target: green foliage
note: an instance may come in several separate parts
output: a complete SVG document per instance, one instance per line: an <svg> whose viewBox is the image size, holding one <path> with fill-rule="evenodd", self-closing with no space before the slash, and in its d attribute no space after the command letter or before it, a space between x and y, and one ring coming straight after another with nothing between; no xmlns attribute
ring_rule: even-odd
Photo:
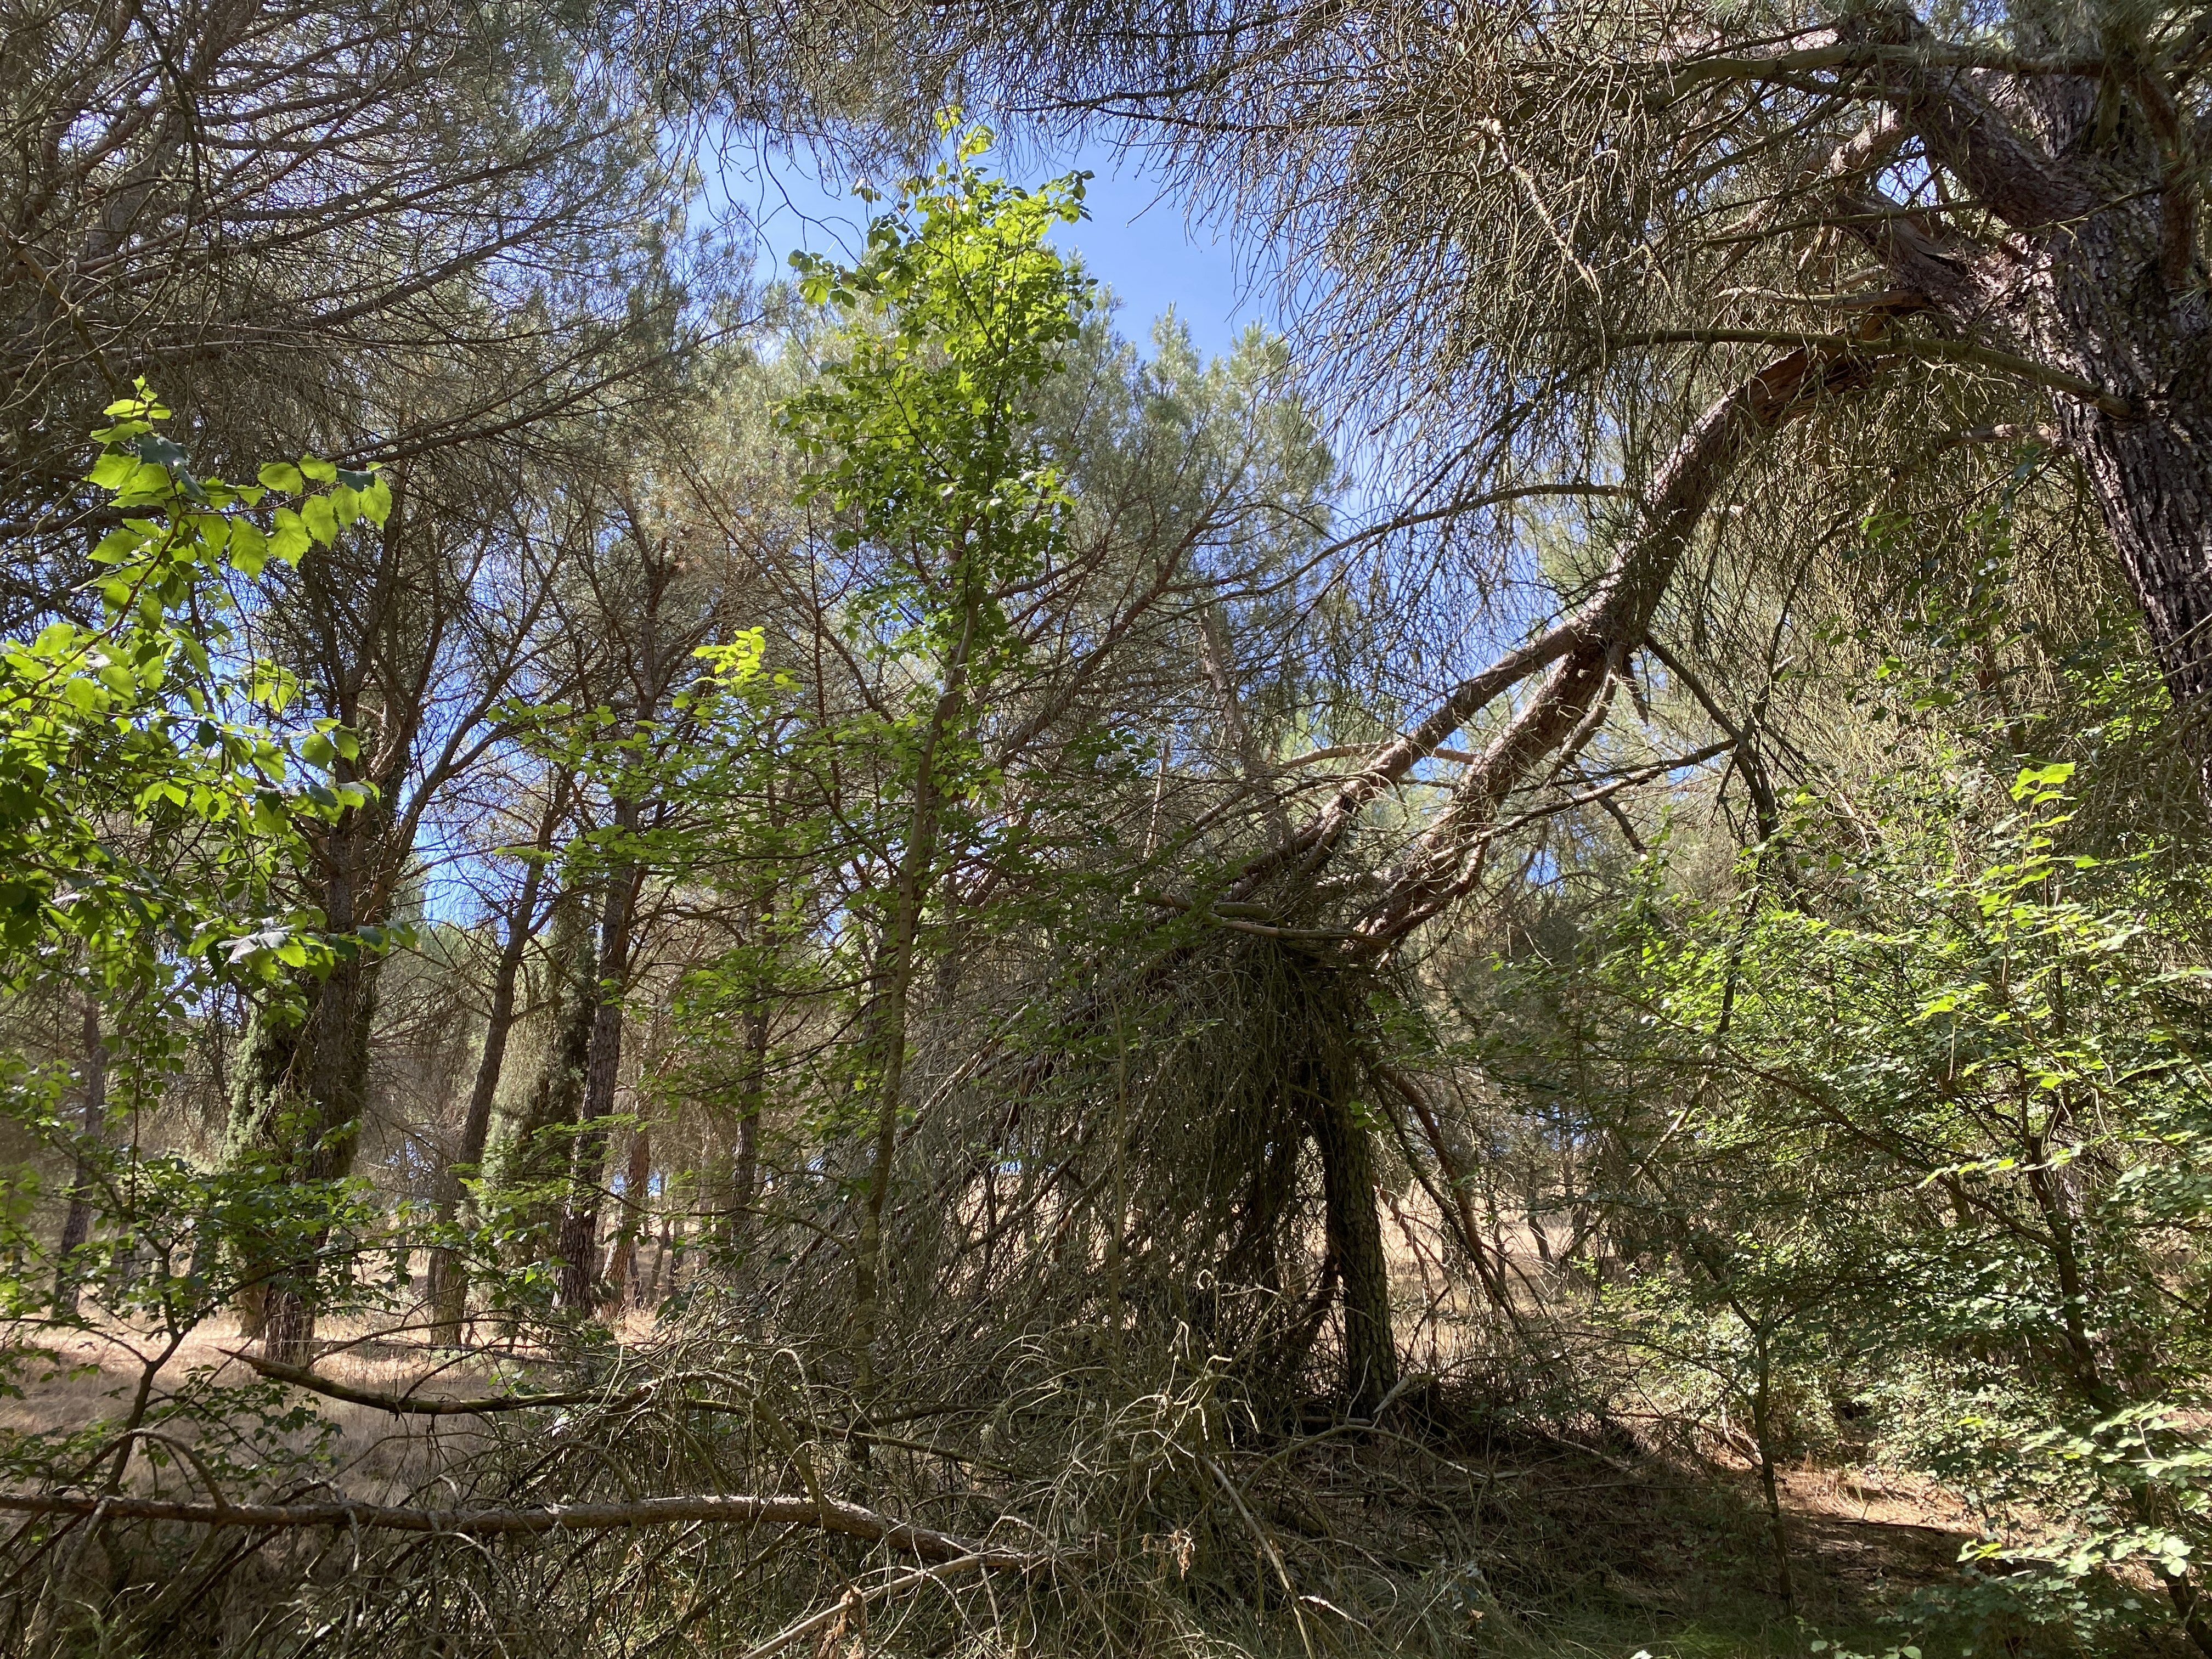
<svg viewBox="0 0 2212 1659"><path fill-rule="evenodd" d="M382 480L311 460L264 468L261 484L239 487L192 475L183 450L155 429L169 415L143 387L112 405L91 477L121 520L92 550L100 574L83 590L95 617L53 620L32 638L0 644L0 977L17 986L81 950L105 983L146 985L151 976L187 969L220 974L311 965L330 949L310 933L311 918L269 915L276 870L295 845L296 825L363 800L360 787L321 781L354 738L327 721L289 745L263 724L292 699L294 682L276 664L234 655L224 578L256 576L270 557L289 562L358 520L381 521L391 500ZM274 505L273 492L304 490L302 470L329 487L289 505Z"/></svg>
<svg viewBox="0 0 2212 1659"><path fill-rule="evenodd" d="M2035 720L1989 674L1958 673L1958 640L1892 653L1873 693L1899 765L1864 788L1801 793L1781 837L1750 855L1728 891L1686 886L1664 843L1586 955L1549 969L1510 970L1567 1016L1542 1029L1613 1150L1592 1194L1615 1207L1634 1282L1608 1316L1616 1332L1679 1376L1719 1376L1741 1401L1755 1376L1805 1401L1856 1390L1892 1452L1966 1494L1985 1526L1964 1589L1924 1600L1917 1616L1970 1644L2021 1621L2076 1632L2153 1616L2118 1568L2182 1584L2212 1531L2203 1420L2211 1271L2199 1243L2211 1220L2212 1011L2203 944L2212 933L2203 872L2180 853L2080 817L2109 732L2156 721L2156 689L2085 664L2061 673L2058 694L2092 719Z"/></svg>
<svg viewBox="0 0 2212 1659"><path fill-rule="evenodd" d="M391 506L383 480L311 458L263 468L257 485L195 477L182 449L156 430L169 414L141 382L137 396L112 404L90 480L106 491L118 523L91 552L99 573L34 638L0 643L0 979L20 994L71 980L103 1008L111 1116L153 1109L215 988L240 988L282 1019L300 985L346 953L380 947L379 937L328 935L320 916L286 905L314 827L368 801L366 788L331 775L358 748L352 734L327 720L286 735L272 728L297 691L284 669L239 651L232 584L251 584L270 559L292 563L356 526L380 524ZM37 1361L42 1327L98 1328L157 1368L185 1335L238 1293L246 1271L230 1242L250 1237L288 1247L340 1305L390 1299L360 1251L386 1219L362 1183L276 1182L252 1163L204 1164L135 1135L117 1139L64 1097L65 1073L13 1053L0 1059L0 1115L75 1167L68 1194L94 1223L62 1260L39 1200L52 1194L34 1165L13 1168L0 1182L0 1309L15 1326L15 1367ZM190 1385L160 1406L152 1419L194 1419L210 1449L246 1439L251 1401ZM97 1426L15 1444L18 1466L79 1455ZM301 1427L301 1413L284 1410L263 1425L270 1437Z"/></svg>
<svg viewBox="0 0 2212 1659"><path fill-rule="evenodd" d="M970 653L979 687L1018 652L1002 608L1006 589L1043 569L1060 546L1071 498L1062 472L1036 450L1025 401L1061 364L1092 301L1091 285L1044 243L1052 226L1081 217L1081 176L1031 191L984 176L974 164L991 139L978 128L959 136L953 159L910 184L894 212L871 220L864 255L850 268L803 252L792 256L807 300L835 306L848 318L822 381L786 405L785 430L814 465L800 483L801 502L820 501L837 515L833 539L848 552L869 544L887 553L854 607L884 654Z"/></svg>

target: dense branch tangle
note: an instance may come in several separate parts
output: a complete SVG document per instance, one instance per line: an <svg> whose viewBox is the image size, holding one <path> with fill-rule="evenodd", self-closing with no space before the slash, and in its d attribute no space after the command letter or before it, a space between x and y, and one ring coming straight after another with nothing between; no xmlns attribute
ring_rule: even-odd
<svg viewBox="0 0 2212 1659"><path fill-rule="evenodd" d="M870 40L975 99L987 94L1056 128L1102 131L1136 147L1268 239L1311 302L1307 325L1333 381L1392 420L1406 473L1448 502L1617 465L1632 482L1723 390L1695 354L1722 342L1889 332L1906 386L1965 425L2041 421L2047 404L2104 522L2176 700L2192 706L2212 687L2212 312L2202 282L2208 114L2206 32L2189 6L2008 6L1942 33L1899 5L1768 3L1723 15L1675 3L1504 6L1162 4L1002 6L977 2L836 15L841 41Z"/></svg>
<svg viewBox="0 0 2212 1659"><path fill-rule="evenodd" d="M1945 36L1898 8L1770 3L1725 15L1669 3L1503 7L1066 1L1045 7L969 3L827 9L775 69L833 85L854 62L896 63L919 84L1130 144L1266 240L1304 290L1310 362L1382 432L1407 488L1399 533L1365 542L1378 584L1401 583L1417 665L1371 647L1360 689L1386 716L1322 736L1322 750L1365 750L1336 783L1299 770L1244 778L1251 810L1225 878L1202 855L1156 878L1167 909L1211 930L1223 998L1283 998L1277 1015L1237 1003L1260 1031L1334 1010L1335 1028L1310 1048L1255 1039L1237 1099L1341 1097L1364 1066L1361 980L1479 887L1498 839L1575 793L1556 787L1600 732L1654 629L1668 635L1670 676L1703 685L1766 680L1793 591L1844 585L1827 556L1874 505L1955 500L1993 464L1978 445L1929 441L1948 431L2055 429L2080 472L2044 471L2033 488L2077 494L2100 517L2176 699L2191 706L2212 691L2212 378L2201 268L2205 37L2184 9L2015 9ZM1243 1146L1257 1167L1220 1236L1231 1261L1285 1214L1299 1120L1255 1103ZM1304 1120L1324 1155L1330 1253L1347 1305L1387 1319L1387 1289L1352 1284L1360 1136L1331 1146L1327 1111ZM1454 640L1496 641L1464 605L1504 578L1568 588L1520 645L1473 663ZM684 18L685 64L743 84L753 9L737 3L703 28ZM1525 503L1546 491L1585 493L1599 511L1531 518ZM1309 799L1321 804L1284 834L1263 808L1279 787ZM1795 477L1779 434L1826 407ZM1448 785L1434 771L1446 745L1471 755ZM1346 1382L1355 1405L1377 1397L1353 1358ZM1747 710L1711 708L1724 731L1747 732ZM1406 574L1475 565L1464 585Z"/></svg>

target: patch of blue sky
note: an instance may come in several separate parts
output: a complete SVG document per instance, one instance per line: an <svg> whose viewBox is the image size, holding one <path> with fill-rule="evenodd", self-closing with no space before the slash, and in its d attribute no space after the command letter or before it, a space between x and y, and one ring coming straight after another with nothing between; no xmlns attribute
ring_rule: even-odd
<svg viewBox="0 0 2212 1659"><path fill-rule="evenodd" d="M1154 320L1172 311L1203 355L1224 355L1254 323L1279 332L1285 321L1269 284L1249 279L1231 237L1218 226L1193 217L1163 179L1133 159L1095 146L1065 155L1000 158L1011 177L1031 184L1076 171L1088 172L1085 221L1057 230L1054 240L1107 287L1119 307L1119 331L1141 342L1148 337ZM808 151L779 155L734 140L705 160L700 206L705 215L735 229L739 216L754 254L754 280L761 283L782 277L793 251L852 255L860 246L872 208L852 192L853 179L828 170ZM873 181L887 190L895 179Z"/></svg>

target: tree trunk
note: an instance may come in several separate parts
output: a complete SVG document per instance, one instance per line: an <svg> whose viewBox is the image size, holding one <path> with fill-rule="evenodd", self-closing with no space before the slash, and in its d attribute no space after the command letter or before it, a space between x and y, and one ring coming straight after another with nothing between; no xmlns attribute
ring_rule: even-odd
<svg viewBox="0 0 2212 1659"><path fill-rule="evenodd" d="M647 1213L651 1174L651 1145L649 1133L641 1125L631 1133L626 1169L622 1212L615 1247L610 1260L605 1308L611 1315L618 1316L623 1309L634 1277L639 1243Z"/></svg>
<svg viewBox="0 0 2212 1659"><path fill-rule="evenodd" d="M367 1103L370 1044L381 957L366 948L342 955L326 975L303 986L303 1011L258 1011L249 1023L233 1095L228 1142L230 1158L252 1165L272 1187L302 1202L332 1194L351 1169ZM301 1213L283 1233L234 1239L244 1271L240 1297L241 1334L261 1340L267 1358L297 1364L309 1353L315 1328L315 1286L329 1224ZM340 940L380 919L384 893L378 876L390 854L382 839L390 826L374 808L352 810L322 838L319 896L327 930Z"/></svg>
<svg viewBox="0 0 2212 1659"><path fill-rule="evenodd" d="M1389 1273L1376 1195L1373 1149L1370 1132L1355 1116L1353 1099L1340 1078L1322 1078L1315 1092L1314 1132L1322 1170L1326 1235L1341 1277L1344 1325L1344 1391L1347 1411L1352 1417L1370 1418L1398 1379Z"/></svg>
<svg viewBox="0 0 2212 1659"><path fill-rule="evenodd" d="M1753 1401L1753 1419L1762 1492L1767 1513L1778 1595L1786 1617L1795 1620L1798 1613L1787 1530L1779 1496L1778 1471L1773 1459L1771 1411L1771 1362L1764 1335L1755 1335L1757 1376Z"/></svg>
<svg viewBox="0 0 2212 1659"><path fill-rule="evenodd" d="M558 1238L558 1294L561 1305L580 1314L596 1305L593 1280L607 1149L621 1061L631 915L643 872L635 865L619 862L609 873L599 931L598 971L592 988L592 1010L581 1119L571 1166L570 1191ZM634 835L639 824L639 811L635 802L617 802L616 821L619 830Z"/></svg>
<svg viewBox="0 0 2212 1659"><path fill-rule="evenodd" d="M581 1117L594 1012L595 944L580 893L572 890L556 896L550 926L549 1034L526 1103L489 1154L489 1180L501 1195L500 1202L510 1230L509 1260L554 1260L574 1149L574 1130Z"/></svg>
<svg viewBox="0 0 2212 1659"><path fill-rule="evenodd" d="M950 655L916 762L905 844L898 865L884 949L877 968L876 1119L859 1234L854 1246L854 1382L865 1408L876 1381L874 1351L881 1314L880 1270L883 1218L889 1196L906 1066L908 1024L922 910L934 883L943 787L939 764L941 746L965 714L968 669L983 603L972 571L963 569L959 576L963 595L961 630Z"/></svg>
<svg viewBox="0 0 2212 1659"><path fill-rule="evenodd" d="M312 1085L332 1091L297 1101L298 1110L282 1115L297 1135L288 1173L307 1190L331 1191L350 1171L363 1109L370 1028L375 1007L376 964L357 960L341 965L322 986L301 1047L311 1062ZM278 1261L267 1281L264 1301L263 1352L278 1364L304 1364L311 1352L318 1315L316 1287L329 1229L319 1225L295 1243L289 1258Z"/></svg>
<svg viewBox="0 0 2212 1659"><path fill-rule="evenodd" d="M437 1218L441 1230L455 1222L462 1206L464 1171L480 1173L489 1137L491 1115L514 1017L515 988L533 932L544 866L543 858L532 860L507 923L507 935L496 969L481 1054L455 1158L440 1171ZM429 1300L434 1322L429 1340L434 1343L457 1344L468 1296L468 1268L464 1256L448 1245L433 1248L429 1270ZM542 820L537 846L541 854L548 849L560 807L556 802Z"/></svg>
<svg viewBox="0 0 2212 1659"><path fill-rule="evenodd" d="M102 1132L106 1108L106 1051L101 1031L100 1005L88 996L82 1010L82 1132L87 1146L76 1156L68 1206L57 1255L55 1310L61 1317L74 1317L78 1311L80 1284L76 1256L89 1240L93 1214L92 1201L93 1186L88 1150Z"/></svg>
<svg viewBox="0 0 2212 1659"><path fill-rule="evenodd" d="M1970 337L1993 326L2014 337L2004 342L2087 383L2100 397L2057 398L2060 433L2082 468L2136 598L2160 669L2183 720L2201 791L2212 806L2212 304L2197 258L2194 216L2203 185L2162 158L2148 108L2121 114L2110 106L2118 85L2085 76L2030 76L2001 108L1975 78L1899 61L1882 90L1903 123L2011 234L2000 247L1929 240L1893 219L1855 216L1850 231ZM1904 7L1854 13L1842 33L1892 46L1926 42L1928 28Z"/></svg>
<svg viewBox="0 0 2212 1659"><path fill-rule="evenodd" d="M758 1202L760 1115L765 1104L768 1053L773 1018L764 996L759 1005L746 1017L746 1054L736 1134L737 1143L732 1173L726 1240L735 1246L749 1242L753 1231L754 1212Z"/></svg>
<svg viewBox="0 0 2212 1659"><path fill-rule="evenodd" d="M2060 427L2082 465L2139 604L2161 676L2183 721L2183 732L2202 799L2212 809L2212 357L2200 343L2192 369L2178 376L2165 419L2124 421L2091 408L2062 410Z"/></svg>

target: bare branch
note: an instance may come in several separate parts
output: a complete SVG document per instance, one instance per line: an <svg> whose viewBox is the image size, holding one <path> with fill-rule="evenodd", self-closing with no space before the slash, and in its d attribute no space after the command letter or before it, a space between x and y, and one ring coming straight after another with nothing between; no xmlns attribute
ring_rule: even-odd
<svg viewBox="0 0 2212 1659"><path fill-rule="evenodd" d="M275 1529L331 1528L473 1536L518 1535L615 1530L684 1523L716 1522L803 1528L884 1543L936 1563L972 1559L979 1565L1027 1571L1046 1565L1049 1558L994 1547L884 1516L856 1504L825 1498L714 1494L648 1498L623 1503L579 1503L514 1509L439 1510L352 1502L268 1504L204 1504L118 1496L0 1493L0 1510L33 1515L138 1519L211 1526Z"/></svg>

